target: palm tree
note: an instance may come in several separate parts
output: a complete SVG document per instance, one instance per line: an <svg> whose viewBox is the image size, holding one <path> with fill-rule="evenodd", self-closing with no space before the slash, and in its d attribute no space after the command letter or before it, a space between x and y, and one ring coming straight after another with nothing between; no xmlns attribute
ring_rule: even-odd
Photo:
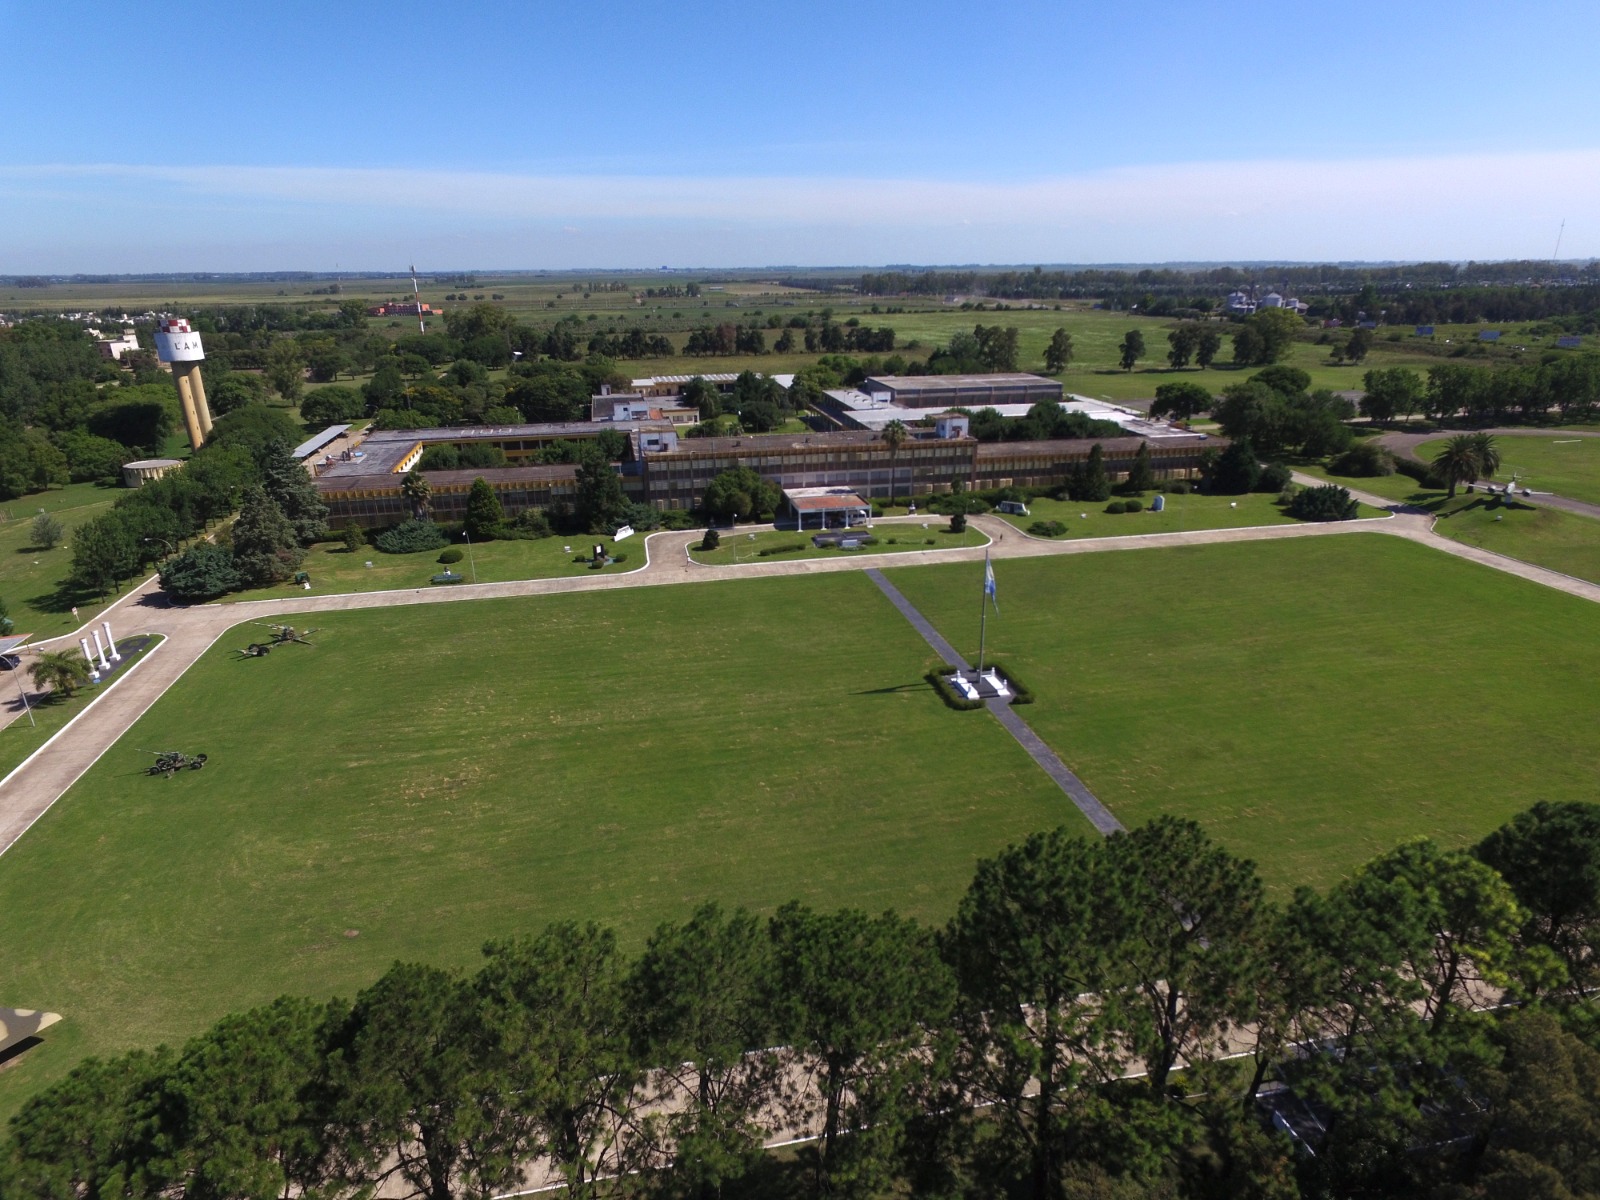
<svg viewBox="0 0 1600 1200"><path fill-rule="evenodd" d="M1478 477L1484 479L1493 479L1498 472L1502 464L1496 436L1485 431L1471 435L1474 450L1478 457Z"/></svg>
<svg viewBox="0 0 1600 1200"><path fill-rule="evenodd" d="M42 690L47 688L57 696L63 698L70 698L78 688L88 682L90 675L89 666L80 654L70 651L41 652L30 668L30 673L36 687Z"/></svg>
<svg viewBox="0 0 1600 1200"><path fill-rule="evenodd" d="M891 462L890 501L894 500L895 492L896 464L898 453L908 436L907 428L902 421L895 419L886 424L880 436L889 449Z"/></svg>
<svg viewBox="0 0 1600 1200"><path fill-rule="evenodd" d="M1476 441L1482 435L1461 434L1448 439L1439 455L1434 459L1433 472L1437 477L1448 485L1448 496L1454 498L1458 484L1474 482L1484 470L1485 465ZM1498 469L1498 453L1494 464Z"/></svg>
<svg viewBox="0 0 1600 1200"><path fill-rule="evenodd" d="M411 470L404 478L400 489L403 495L411 504L414 518L418 520L426 520L429 514L431 498L431 487L426 478L420 471Z"/></svg>

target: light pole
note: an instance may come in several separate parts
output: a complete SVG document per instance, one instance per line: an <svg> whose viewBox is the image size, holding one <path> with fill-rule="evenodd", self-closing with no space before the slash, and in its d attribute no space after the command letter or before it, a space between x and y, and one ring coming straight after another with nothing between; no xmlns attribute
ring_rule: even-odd
<svg viewBox="0 0 1600 1200"><path fill-rule="evenodd" d="M26 692L21 682L22 662L21 655L15 657L16 665L13 669L16 674L16 680L20 696L31 726L36 728L36 724Z"/></svg>
<svg viewBox="0 0 1600 1200"><path fill-rule="evenodd" d="M178 552L174 545L166 539L153 536L146 536L141 539L144 542L160 542L167 550L169 554L176 555Z"/></svg>
<svg viewBox="0 0 1600 1200"><path fill-rule="evenodd" d="M463 535L466 543L470 569L472 573L472 580L475 585L478 582L475 568L475 560L472 552L472 548L469 531L463 528Z"/></svg>
<svg viewBox="0 0 1600 1200"><path fill-rule="evenodd" d="M730 540L733 544L733 550L736 563L738 562L738 544L736 538L737 512L733 512L730 527Z"/></svg>

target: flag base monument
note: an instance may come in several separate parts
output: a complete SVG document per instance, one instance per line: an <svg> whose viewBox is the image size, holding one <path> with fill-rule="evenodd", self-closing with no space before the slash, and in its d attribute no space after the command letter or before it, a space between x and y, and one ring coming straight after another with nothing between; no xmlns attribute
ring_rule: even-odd
<svg viewBox="0 0 1600 1200"><path fill-rule="evenodd" d="M990 558L986 551L983 586L980 601L980 644L976 669L970 672L961 669L948 677L949 684L967 700L993 698L1008 700L1012 698L1012 690L1002 674L993 666L985 667L987 613L991 604L998 616L997 586Z"/></svg>

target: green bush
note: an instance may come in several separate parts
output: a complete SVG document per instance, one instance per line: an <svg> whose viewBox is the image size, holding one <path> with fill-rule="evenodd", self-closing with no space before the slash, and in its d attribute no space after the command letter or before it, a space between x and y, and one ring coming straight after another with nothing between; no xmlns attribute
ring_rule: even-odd
<svg viewBox="0 0 1600 1200"><path fill-rule="evenodd" d="M462 561L464 554L460 548L452 547L443 551L438 557L436 561L441 564L446 565L453 564Z"/></svg>
<svg viewBox="0 0 1600 1200"><path fill-rule="evenodd" d="M1287 507L1293 503L1294 499L1302 489L1298 485L1292 484L1280 493L1276 501L1277 504Z"/></svg>
<svg viewBox="0 0 1600 1200"><path fill-rule="evenodd" d="M1325 485L1302 489L1291 500L1288 511L1293 517L1308 521L1334 521L1354 519L1357 515L1359 506L1346 489L1337 485Z"/></svg>
<svg viewBox="0 0 1600 1200"><path fill-rule="evenodd" d="M1066 533L1067 527L1064 523L1056 520L1043 520L1033 522L1029 527L1028 531L1031 535L1049 538L1058 537Z"/></svg>
<svg viewBox="0 0 1600 1200"><path fill-rule="evenodd" d="M1106 505L1104 511L1109 514L1121 514L1127 511L1126 502L1122 501L1113 501Z"/></svg>
<svg viewBox="0 0 1600 1200"><path fill-rule="evenodd" d="M412 519L376 535L374 546L383 553L400 554L443 549L448 545L448 538L440 527L432 521Z"/></svg>
<svg viewBox="0 0 1600 1200"><path fill-rule="evenodd" d="M1136 498L1125 500L1123 506L1123 510L1128 513L1135 513L1143 511L1144 507L1143 500Z"/></svg>
<svg viewBox="0 0 1600 1200"><path fill-rule="evenodd" d="M613 564L620 564L626 562L629 556L625 553L620 553L612 556L611 560Z"/></svg>
<svg viewBox="0 0 1600 1200"><path fill-rule="evenodd" d="M720 545L720 533L714 528L708 528L705 533L698 548L705 551L712 551L718 549Z"/></svg>
<svg viewBox="0 0 1600 1200"><path fill-rule="evenodd" d="M1270 463L1261 470L1253 490L1262 493L1280 493L1292 483L1292 470L1288 465L1281 463Z"/></svg>
<svg viewBox="0 0 1600 1200"><path fill-rule="evenodd" d="M1393 461L1396 471L1413 479L1425 488L1440 488L1444 486L1433 473L1432 464L1396 456Z"/></svg>
<svg viewBox="0 0 1600 1200"><path fill-rule="evenodd" d="M758 550L758 557L767 557L779 554L801 551L807 548L805 542L778 543Z"/></svg>
<svg viewBox="0 0 1600 1200"><path fill-rule="evenodd" d="M955 690L941 671L931 671L926 674L925 678L947 706L958 711L971 711L984 707L984 701L968 699Z"/></svg>
<svg viewBox="0 0 1600 1200"><path fill-rule="evenodd" d="M1395 456L1376 442L1369 441L1357 445L1337 456L1329 463L1328 470L1333 474L1350 477L1383 477L1393 475L1398 467Z"/></svg>
<svg viewBox="0 0 1600 1200"><path fill-rule="evenodd" d="M967 530L967 515L963 512L958 512L951 517L949 529L951 533L962 534Z"/></svg>
<svg viewBox="0 0 1600 1200"><path fill-rule="evenodd" d="M1182 495L1189 494L1192 490L1192 486L1188 480L1173 480L1167 482L1163 485L1163 489L1166 493L1176 495Z"/></svg>

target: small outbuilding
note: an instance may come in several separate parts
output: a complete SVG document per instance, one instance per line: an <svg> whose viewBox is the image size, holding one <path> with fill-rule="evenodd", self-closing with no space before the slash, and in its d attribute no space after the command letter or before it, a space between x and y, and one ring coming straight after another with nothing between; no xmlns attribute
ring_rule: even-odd
<svg viewBox="0 0 1600 1200"><path fill-rule="evenodd" d="M165 458L138 460L123 465L121 469L124 486L137 488L152 480L158 479L182 465L181 460Z"/></svg>
<svg viewBox="0 0 1600 1200"><path fill-rule="evenodd" d="M871 506L851 489L844 487L785 488L783 495L788 512L795 519L797 529L841 527L847 528L868 520L871 515Z"/></svg>

